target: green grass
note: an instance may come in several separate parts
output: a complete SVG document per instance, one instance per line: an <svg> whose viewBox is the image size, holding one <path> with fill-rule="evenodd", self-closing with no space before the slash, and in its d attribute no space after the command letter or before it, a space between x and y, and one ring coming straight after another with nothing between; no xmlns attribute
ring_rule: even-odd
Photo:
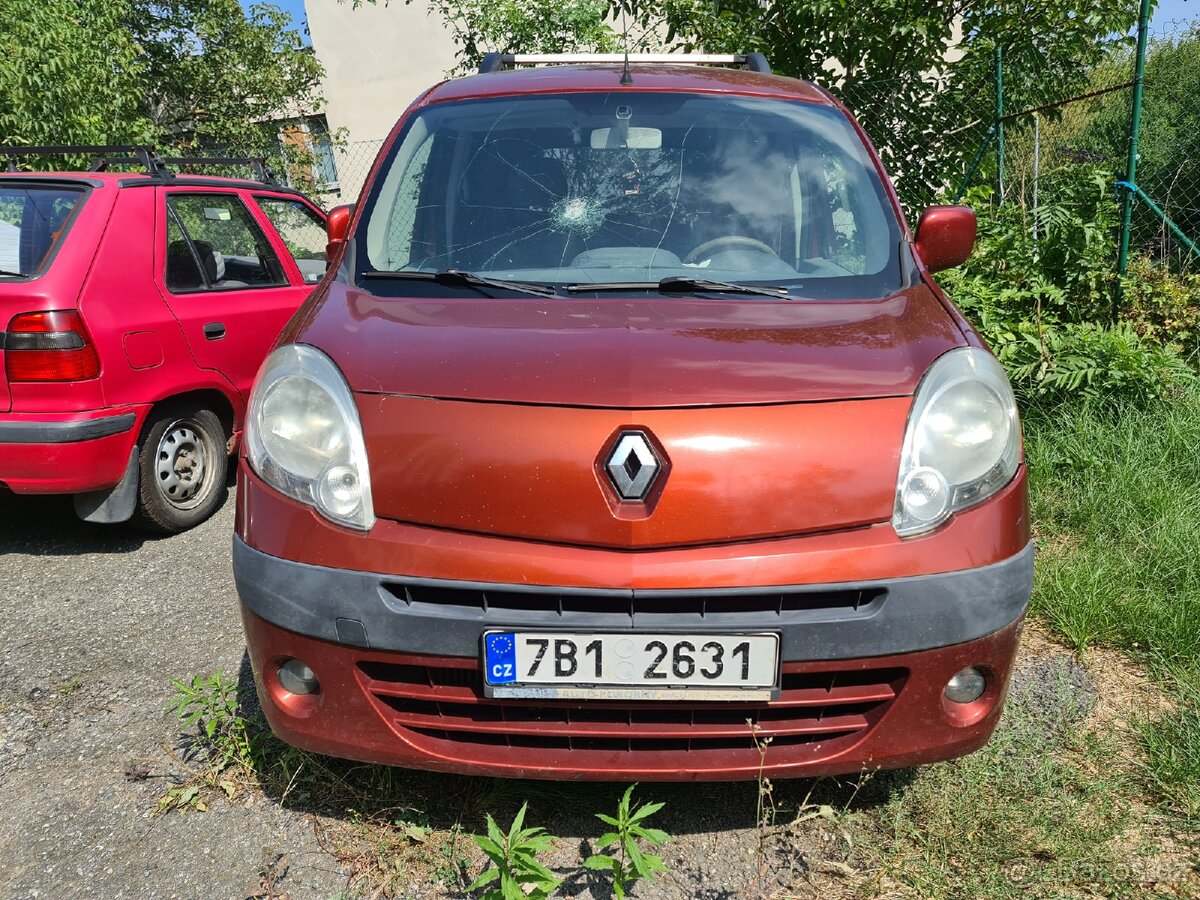
<svg viewBox="0 0 1200 900"><path fill-rule="evenodd" d="M1051 416L1031 416L1027 422L1027 451L1032 477L1033 520L1040 540L1034 610L1078 649L1101 643L1139 656L1178 703L1177 712L1141 723L1148 781L1172 809L1194 825L1200 820L1200 397L1189 395L1161 405L1115 411L1089 408L1061 409Z"/></svg>

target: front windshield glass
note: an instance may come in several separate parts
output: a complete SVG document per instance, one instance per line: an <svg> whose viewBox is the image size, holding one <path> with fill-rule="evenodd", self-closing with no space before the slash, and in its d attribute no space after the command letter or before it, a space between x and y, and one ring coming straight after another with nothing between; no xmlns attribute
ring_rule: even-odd
<svg viewBox="0 0 1200 900"><path fill-rule="evenodd" d="M900 288L899 227L878 176L857 134L838 110L809 103L717 95L617 91L511 97L434 105L415 114L393 147L367 202L363 272L464 270L491 278L565 286L657 281L674 277L787 287L792 296L879 298Z"/></svg>

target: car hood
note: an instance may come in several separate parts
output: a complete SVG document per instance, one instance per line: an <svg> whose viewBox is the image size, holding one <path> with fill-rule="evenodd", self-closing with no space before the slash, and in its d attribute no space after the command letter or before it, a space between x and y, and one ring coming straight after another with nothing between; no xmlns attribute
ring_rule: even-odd
<svg viewBox="0 0 1200 900"><path fill-rule="evenodd" d="M448 399L582 407L641 409L693 406L721 406L896 397L911 394L932 360L966 341L939 300L923 285L877 301L779 301L765 298L711 299L653 297L584 299L395 298L379 296L336 281L313 297L284 338L314 344L335 359L355 392Z"/></svg>

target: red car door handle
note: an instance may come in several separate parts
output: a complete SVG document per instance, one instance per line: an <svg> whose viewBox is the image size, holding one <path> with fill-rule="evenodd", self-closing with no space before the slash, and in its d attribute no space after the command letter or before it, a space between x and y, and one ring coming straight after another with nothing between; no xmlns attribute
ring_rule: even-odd
<svg viewBox="0 0 1200 900"><path fill-rule="evenodd" d="M207 323L203 326L203 332L207 340L219 340L225 337L225 327L223 323L217 322Z"/></svg>

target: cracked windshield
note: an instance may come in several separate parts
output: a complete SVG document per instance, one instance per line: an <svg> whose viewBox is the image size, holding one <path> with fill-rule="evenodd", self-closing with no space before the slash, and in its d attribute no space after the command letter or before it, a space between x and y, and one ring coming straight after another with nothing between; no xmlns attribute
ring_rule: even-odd
<svg viewBox="0 0 1200 900"><path fill-rule="evenodd" d="M365 274L467 272L485 278L587 290L620 283L656 289L663 278L784 287L792 297L884 297L901 287L900 230L876 171L849 122L835 109L799 102L734 97L619 91L482 100L427 108L414 116L388 156L386 176L368 199Z"/></svg>

